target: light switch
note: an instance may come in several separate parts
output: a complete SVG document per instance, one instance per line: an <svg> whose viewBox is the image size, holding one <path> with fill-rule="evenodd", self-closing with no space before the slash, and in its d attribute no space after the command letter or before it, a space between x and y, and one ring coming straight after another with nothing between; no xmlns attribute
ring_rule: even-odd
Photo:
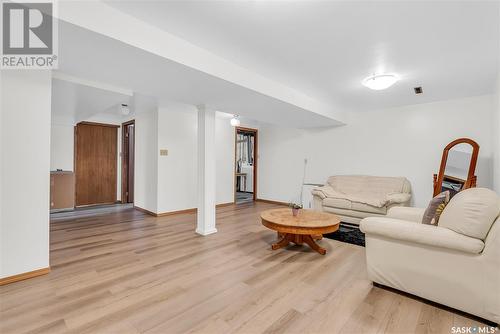
<svg viewBox="0 0 500 334"><path fill-rule="evenodd" d="M166 149L160 149L160 156L168 156L168 150Z"/></svg>

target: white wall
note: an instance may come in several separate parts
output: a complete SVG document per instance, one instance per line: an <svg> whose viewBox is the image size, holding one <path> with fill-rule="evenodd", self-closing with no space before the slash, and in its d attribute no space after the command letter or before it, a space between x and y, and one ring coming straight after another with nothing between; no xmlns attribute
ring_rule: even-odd
<svg viewBox="0 0 500 334"><path fill-rule="evenodd" d="M158 199L158 110L154 109L140 112L136 114L135 123L135 159L134 192L134 205L152 212L157 213Z"/></svg>
<svg viewBox="0 0 500 334"><path fill-rule="evenodd" d="M165 103L155 112L139 113L136 119L136 158L135 205L156 213L161 213L197 208L197 109L191 105L171 102ZM217 113L216 122L216 204L232 203L234 199L234 128L229 124L229 119ZM168 156L159 155L160 148L168 150ZM247 122L242 125L256 128L256 124Z"/></svg>
<svg viewBox="0 0 500 334"><path fill-rule="evenodd" d="M336 128L309 130L288 129L273 126L261 127L259 134L259 161L258 198L282 201L289 201L298 198L303 173L304 159L308 158L306 182L323 183L329 175L342 174L363 174L387 176L406 176L413 186L413 201L416 206L426 206L432 195L432 175L438 171L443 147L454 139L461 137L469 137L477 141L481 147L477 171L479 186L492 187L492 123L494 103L492 96L481 96L448 101L354 114L348 125Z"/></svg>
<svg viewBox="0 0 500 334"><path fill-rule="evenodd" d="M0 133L2 168L0 176L1 187L0 244L0 277L6 277L47 267L49 266L49 189L51 97L51 75L49 71L13 71L1 71L2 90L1 111L1 128Z"/></svg>
<svg viewBox="0 0 500 334"><path fill-rule="evenodd" d="M234 154L235 146L235 128L230 125L230 119L226 117L222 116L217 113L216 116L216 169L216 198L217 204L229 203L234 201L234 172L235 158Z"/></svg>
<svg viewBox="0 0 500 334"><path fill-rule="evenodd" d="M493 123L494 143L494 163L493 168L494 172L493 176L494 180L494 188L496 192L500 194L500 41L498 41L498 45L499 49L498 53L499 57L498 62L497 76L496 93L496 107L495 118ZM500 19L498 28L500 33ZM499 19L500 17L500 5L499 7Z"/></svg>
<svg viewBox="0 0 500 334"><path fill-rule="evenodd" d="M197 111L194 106L177 103L170 103L161 107L158 114L158 205L157 212L161 213L196 208L197 206ZM159 156L159 149L168 149L168 156Z"/></svg>
<svg viewBox="0 0 500 334"><path fill-rule="evenodd" d="M0 277L9 274L4 274L3 264L4 262L3 255L5 250L4 251L3 240L4 231L3 222L3 212L2 208L3 204L3 153L3 137L2 133L3 133L4 104L3 93L4 95L3 86L3 74L2 76L3 71L0 70L0 132L0 192L0 251Z"/></svg>
<svg viewBox="0 0 500 334"><path fill-rule="evenodd" d="M50 165L50 169L53 170L61 169L67 171L74 171L74 159L73 155L74 149L74 130L73 125L64 125L52 124L51 129L51 144Z"/></svg>
<svg viewBox="0 0 500 334"><path fill-rule="evenodd" d="M496 97L495 115L493 124L494 144L494 159L493 170L494 188L496 192L500 194L500 64L499 67L499 72L497 82L496 94L495 99Z"/></svg>
<svg viewBox="0 0 500 334"><path fill-rule="evenodd" d="M196 208L197 204L197 108L191 105L171 102L163 105L159 110L158 127L158 200L157 213L161 213ZM216 205L234 201L233 189L234 185L234 129L229 123L228 119L216 117L216 143L217 147L216 160ZM159 149L168 149L168 156L159 156ZM136 125L138 133L141 127Z"/></svg>

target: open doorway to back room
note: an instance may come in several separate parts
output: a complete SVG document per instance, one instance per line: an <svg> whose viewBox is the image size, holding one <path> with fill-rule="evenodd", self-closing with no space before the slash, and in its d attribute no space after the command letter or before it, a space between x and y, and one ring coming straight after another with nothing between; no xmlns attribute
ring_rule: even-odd
<svg viewBox="0 0 500 334"><path fill-rule="evenodd" d="M235 134L235 201L237 204L251 202L256 199L257 171L257 145L258 133L257 129L244 128L240 127L236 127Z"/></svg>
<svg viewBox="0 0 500 334"><path fill-rule="evenodd" d="M134 192L135 148L135 120L131 120L122 124L122 190L121 199L122 203L134 203Z"/></svg>

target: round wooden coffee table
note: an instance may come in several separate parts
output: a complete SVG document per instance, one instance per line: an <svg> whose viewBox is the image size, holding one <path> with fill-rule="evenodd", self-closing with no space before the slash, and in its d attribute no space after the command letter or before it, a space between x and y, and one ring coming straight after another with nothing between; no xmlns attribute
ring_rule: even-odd
<svg viewBox="0 0 500 334"><path fill-rule="evenodd" d="M261 214L262 224L268 228L277 231L279 239L278 242L272 245L273 250L285 247L291 242L300 245L305 243L320 254L325 255L327 251L318 245L314 240L322 239L323 234L335 232L339 229L340 220L337 216L333 214L304 209L300 210L298 215L294 217L290 208L282 208L263 211Z"/></svg>

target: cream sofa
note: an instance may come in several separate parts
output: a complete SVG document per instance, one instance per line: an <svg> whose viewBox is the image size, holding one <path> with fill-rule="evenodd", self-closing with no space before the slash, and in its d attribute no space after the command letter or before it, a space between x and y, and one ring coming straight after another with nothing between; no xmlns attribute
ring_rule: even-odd
<svg viewBox="0 0 500 334"><path fill-rule="evenodd" d="M360 225L361 230L366 234L366 259L369 279L377 283L404 291L453 308L475 315L496 323L500 322L500 199L494 191L483 188L472 188L463 191L454 196L443 212L437 226L421 224L424 209L414 208L392 208L386 217L374 217L363 219Z"/></svg>
<svg viewBox="0 0 500 334"><path fill-rule="evenodd" d="M358 224L364 218L372 216L385 216L388 209L394 206L408 206L411 199L411 187L409 181L403 177L386 177L355 175L330 176L325 185L312 190L313 198L313 206L315 210L329 212L333 213L340 217L343 222Z"/></svg>

